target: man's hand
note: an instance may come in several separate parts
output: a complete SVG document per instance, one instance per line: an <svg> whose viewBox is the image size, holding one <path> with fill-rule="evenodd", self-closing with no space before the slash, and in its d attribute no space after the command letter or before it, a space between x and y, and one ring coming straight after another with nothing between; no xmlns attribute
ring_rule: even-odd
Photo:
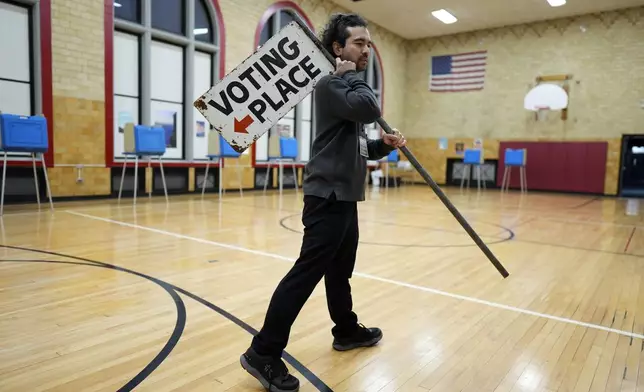
<svg viewBox="0 0 644 392"><path fill-rule="evenodd" d="M406 140L402 134L396 129L395 128L393 129L394 133L392 134L387 134L387 133L383 135L383 139L384 143L395 148L399 148L405 146L406 144Z"/></svg>
<svg viewBox="0 0 644 392"><path fill-rule="evenodd" d="M338 76L342 76L345 72L353 70L354 72L356 69L356 65L354 62L348 61L340 60L340 58L336 57L336 68L335 75Z"/></svg>

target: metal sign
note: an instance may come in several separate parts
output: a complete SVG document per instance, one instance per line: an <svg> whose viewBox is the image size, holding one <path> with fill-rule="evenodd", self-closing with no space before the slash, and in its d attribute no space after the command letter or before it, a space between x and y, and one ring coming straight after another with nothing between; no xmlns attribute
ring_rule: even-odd
<svg viewBox="0 0 644 392"><path fill-rule="evenodd" d="M295 106L311 93L319 80L323 77L335 71L335 65L330 61L326 52L309 30L299 22L291 22L272 37L261 47L208 91L195 101L194 105L231 146L238 153L243 152L272 127Z"/></svg>

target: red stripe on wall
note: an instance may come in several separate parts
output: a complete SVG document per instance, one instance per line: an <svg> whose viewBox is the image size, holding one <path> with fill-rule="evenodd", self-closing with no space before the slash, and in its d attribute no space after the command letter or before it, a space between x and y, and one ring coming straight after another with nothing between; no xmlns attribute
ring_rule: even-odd
<svg viewBox="0 0 644 392"><path fill-rule="evenodd" d="M41 69L42 109L44 117L47 119L48 127L49 148L45 155L46 163L47 167L54 167L54 121L53 98L52 52L52 32L51 9L51 0L42 0L39 2L40 22L40 39Z"/></svg>
<svg viewBox="0 0 644 392"><path fill-rule="evenodd" d="M220 61L219 68L219 78L222 79L225 75L225 64L226 42L226 37L225 26L223 16L219 5L217 0L210 0L215 10L216 14L218 32L219 40L219 57Z"/></svg>
<svg viewBox="0 0 644 392"><path fill-rule="evenodd" d="M114 11L113 0L105 0L104 7L104 51L105 61L104 69L105 91L105 162L107 167L114 166L114 150L113 146L114 132L114 104L113 81L114 74L113 69L113 50L114 28Z"/></svg>
<svg viewBox="0 0 644 392"><path fill-rule="evenodd" d="M279 1L270 5L268 8L263 14L256 28L253 50L254 52L258 45L259 47L261 32L268 21L273 14L280 10L285 9L290 9L294 11L300 16L313 32L315 30L311 21L299 5L291 1Z"/></svg>
<svg viewBox="0 0 644 392"><path fill-rule="evenodd" d="M479 87L481 88L464 89L452 90L436 90L432 89L429 91L432 91L434 93L447 93L464 92L479 91L483 89L483 87ZM441 86L436 86L439 87L443 87Z"/></svg>

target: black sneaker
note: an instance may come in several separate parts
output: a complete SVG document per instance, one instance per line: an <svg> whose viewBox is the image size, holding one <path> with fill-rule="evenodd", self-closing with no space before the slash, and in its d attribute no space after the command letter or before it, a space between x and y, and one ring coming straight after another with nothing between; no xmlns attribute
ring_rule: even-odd
<svg viewBox="0 0 644 392"><path fill-rule="evenodd" d="M344 338L335 338L333 344L333 348L338 351L346 351L361 347L370 347L375 345L382 339L383 335L382 331L378 328L368 328L361 324L359 324L357 331L351 336Z"/></svg>
<svg viewBox="0 0 644 392"><path fill-rule="evenodd" d="M274 392L288 392L299 391L299 380L295 377L289 374L288 369L281 359L265 356L258 355L251 347L240 357L241 366L261 383L267 391Z"/></svg>

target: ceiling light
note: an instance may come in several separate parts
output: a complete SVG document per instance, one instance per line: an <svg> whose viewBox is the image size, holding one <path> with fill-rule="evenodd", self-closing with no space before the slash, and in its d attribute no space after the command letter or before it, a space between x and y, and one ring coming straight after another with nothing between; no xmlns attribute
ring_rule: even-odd
<svg viewBox="0 0 644 392"><path fill-rule="evenodd" d="M451 24L456 22L457 18L447 11L443 9L431 12L433 16L442 22L446 24ZM564 0L559 0L562 1Z"/></svg>
<svg viewBox="0 0 644 392"><path fill-rule="evenodd" d="M120 3L116 2L114 2L114 7L118 7L117 8L122 6Z"/></svg>
<svg viewBox="0 0 644 392"><path fill-rule="evenodd" d="M550 6L555 7L564 6L562 5L566 4L566 0L547 0L550 5Z"/></svg>
<svg viewBox="0 0 644 392"><path fill-rule="evenodd" d="M207 34L209 30L207 29L209 28L195 28L194 30L194 34L196 35L200 35Z"/></svg>

